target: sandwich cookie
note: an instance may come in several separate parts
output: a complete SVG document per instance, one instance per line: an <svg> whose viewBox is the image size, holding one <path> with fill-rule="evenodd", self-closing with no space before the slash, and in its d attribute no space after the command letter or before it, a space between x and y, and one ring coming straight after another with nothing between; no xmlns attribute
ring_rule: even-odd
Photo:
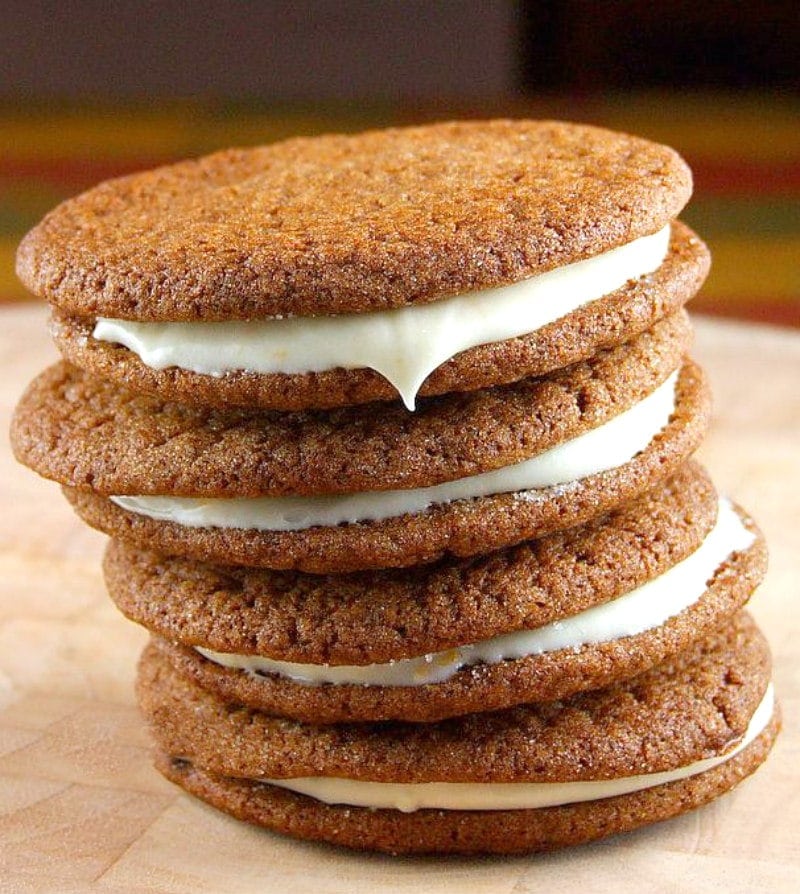
<svg viewBox="0 0 800 894"><path fill-rule="evenodd" d="M743 605L764 574L767 550L752 521L725 501L720 504L702 469L690 465L646 496L592 523L477 560L452 561L412 570L324 577L216 566L160 556L112 541L105 558L108 591L124 615L150 629L158 647L176 669L222 699L279 715L317 723L395 719L425 721L533 701L550 700L639 674L719 627Z"/></svg>
<svg viewBox="0 0 800 894"><path fill-rule="evenodd" d="M327 726L306 725L222 703L177 673L156 648L147 648L139 665L138 698L158 745L157 767L171 780L217 807L240 818L297 837L390 852L510 853L552 849L603 837L680 814L723 794L752 772L764 761L780 725L771 684L768 645L748 615L740 614L722 629L671 661L631 680L563 700L427 724L382 723Z"/></svg>
<svg viewBox="0 0 800 894"><path fill-rule="evenodd" d="M639 495L676 471L701 443L710 417L710 398L706 381L699 367L687 360L675 379L671 376L645 400L604 426L522 463L431 488L371 492L336 496L220 499L160 497L111 498L69 485L63 491L85 522L121 540L166 554L184 555L211 562L325 573L423 564L443 557L479 555L585 522ZM595 435L609 436L602 449L596 447ZM619 436L621 428L632 441ZM642 428L642 415L649 417Z"/></svg>
<svg viewBox="0 0 800 894"><path fill-rule="evenodd" d="M233 150L105 183L55 209L22 241L17 272L29 288L54 304L56 340L72 361L134 387L205 405L236 403L286 409L333 406L401 396L409 408L429 374L443 367L424 392L430 394L507 382L566 365L632 336L682 305L699 288L709 263L703 244L684 227L670 225L691 194L691 174L682 159L670 148L597 128L553 122L493 121L453 123L297 140L246 150Z"/></svg>
<svg viewBox="0 0 800 894"><path fill-rule="evenodd" d="M708 418L708 392L698 368L688 361L678 370L690 337L686 316L681 312L627 343L543 379L432 399L412 416L397 403L376 414L375 406L310 413L202 410L120 390L63 364L49 369L33 383L17 408L11 435L17 457L37 471L66 485L68 496L85 520L109 533L162 552L191 555L212 561L326 572L411 564L431 560L448 551L467 555L508 545L555 528L579 523L654 485L676 468L700 441Z"/></svg>

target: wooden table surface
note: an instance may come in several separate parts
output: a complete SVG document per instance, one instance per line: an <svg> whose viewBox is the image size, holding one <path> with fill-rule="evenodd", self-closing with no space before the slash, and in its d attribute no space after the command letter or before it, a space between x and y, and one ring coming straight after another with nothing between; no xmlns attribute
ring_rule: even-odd
<svg viewBox="0 0 800 894"><path fill-rule="evenodd" d="M55 486L14 464L7 447L0 452L2 586L0 590L0 891L27 892L317 892L499 892L503 894L578 890L593 892L800 891L800 687L798 586L800 566L800 333L735 324L699 321L696 354L710 372L716 398L716 421L702 453L720 486L747 506L764 528L772 553L770 574L751 607L773 643L776 688L784 706L785 729L768 763L738 790L702 810L655 827L579 849L541 857L506 859L392 859L300 843L242 825L187 797L160 778L150 766L147 737L133 705L131 679L144 634L116 613L103 591L100 568L104 537L78 523ZM5 423L24 384L56 355L46 336L46 316L42 307L20 306L0 310L0 402Z"/></svg>

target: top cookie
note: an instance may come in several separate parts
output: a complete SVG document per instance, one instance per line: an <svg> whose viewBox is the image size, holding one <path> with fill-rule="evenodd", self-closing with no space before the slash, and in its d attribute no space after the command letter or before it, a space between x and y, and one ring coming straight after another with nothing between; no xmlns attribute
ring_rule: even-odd
<svg viewBox="0 0 800 894"><path fill-rule="evenodd" d="M610 250L663 228L687 202L691 189L691 173L674 150L644 140L592 127L560 122L502 121L453 123L291 140L270 146L228 151L107 182L56 208L23 240L18 253L18 274L28 287L69 314L149 321L214 321L366 312L430 302L455 294L509 284Z"/></svg>

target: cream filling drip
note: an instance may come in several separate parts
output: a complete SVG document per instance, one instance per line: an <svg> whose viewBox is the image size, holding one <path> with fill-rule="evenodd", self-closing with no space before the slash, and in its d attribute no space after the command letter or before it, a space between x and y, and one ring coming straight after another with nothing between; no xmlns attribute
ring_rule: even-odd
<svg viewBox="0 0 800 894"><path fill-rule="evenodd" d="M756 537L745 527L729 500L721 499L715 525L698 548L690 555L664 573L622 596L567 618L530 630L524 630L494 637L472 644L411 658L364 666L322 665L288 662L250 655L239 655L195 647L198 652L216 664L253 673L281 675L301 684L339 684L389 686L417 686L444 682L464 667L479 664L492 664L563 649L578 649L586 645L603 643L640 633L657 627L695 603L703 594L720 565L734 553L750 546Z"/></svg>
<svg viewBox="0 0 800 894"><path fill-rule="evenodd" d="M240 498L200 498L161 496L110 496L111 500L128 511L188 527L211 527L271 531L296 531L312 527L380 520L403 515L421 513L433 505L504 493L528 492L570 483L593 474L623 465L644 449L667 424L675 408L676 371L644 399L602 425L525 461L489 472L425 488L366 492L337 495ZM537 494L521 493L525 499L536 498Z"/></svg>
<svg viewBox="0 0 800 894"><path fill-rule="evenodd" d="M743 737L731 748L724 753L671 770L607 780L549 783L460 783L442 782L420 783L387 783L328 777L303 777L287 779L264 779L259 781L306 795L324 803L412 812L419 809L470 810L506 810L542 808L609 798L688 778L715 768L736 756L755 740L769 724L774 708L774 689L770 683L761 702L754 713Z"/></svg>
<svg viewBox="0 0 800 894"><path fill-rule="evenodd" d="M396 389L409 409L413 409L419 388L431 372L453 356L471 347L526 335L619 288L627 282L655 271L663 262L669 247L670 226L604 253L507 286L473 292L427 304L362 314L205 323L143 322L98 318L92 334L96 340L120 344L134 352L146 366L157 370L173 367L217 377L233 371L295 374L340 369L370 368L382 374Z"/></svg>

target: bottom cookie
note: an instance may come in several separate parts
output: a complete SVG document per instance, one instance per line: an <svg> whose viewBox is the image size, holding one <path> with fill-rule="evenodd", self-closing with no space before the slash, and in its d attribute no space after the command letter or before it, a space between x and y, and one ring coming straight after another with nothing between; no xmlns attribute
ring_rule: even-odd
<svg viewBox="0 0 800 894"><path fill-rule="evenodd" d="M163 752L158 752L155 765L164 776L207 803L239 819L288 835L363 850L373 850L396 854L508 854L542 852L592 841L676 816L706 804L725 793L755 771L766 758L780 726L777 710L762 733L736 756L706 772L681 780L610 798L539 809L477 811L424 809L406 814L398 810L331 805L268 784L210 774L181 759L173 760Z"/></svg>

